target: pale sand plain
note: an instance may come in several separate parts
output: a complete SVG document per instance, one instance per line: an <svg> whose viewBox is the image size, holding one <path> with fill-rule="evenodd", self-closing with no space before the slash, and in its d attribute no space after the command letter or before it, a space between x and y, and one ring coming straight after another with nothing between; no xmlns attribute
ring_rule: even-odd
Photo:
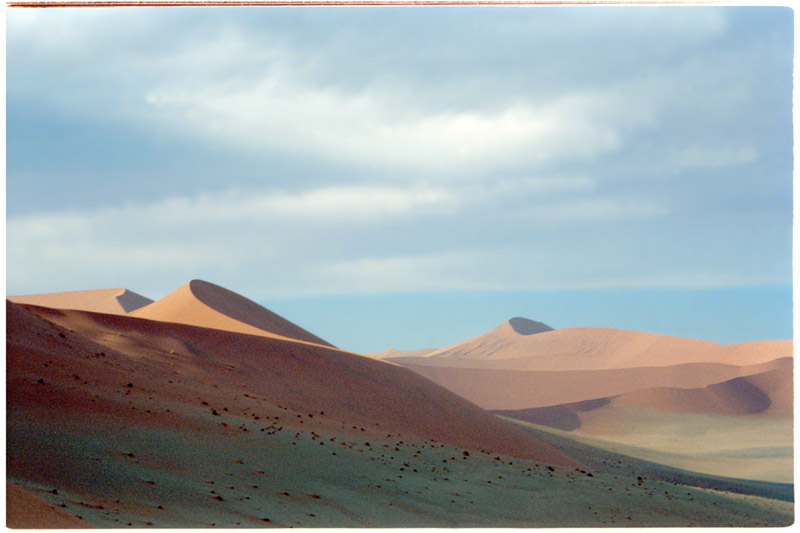
<svg viewBox="0 0 800 533"><path fill-rule="evenodd" d="M615 401L608 405L583 414L580 428L568 431L536 424L537 428L555 433L598 448L657 463L694 472L726 477L784 483L793 483L793 419L784 417L734 416L709 413L677 413L635 405L622 401ZM516 420L520 425L527 422Z"/></svg>

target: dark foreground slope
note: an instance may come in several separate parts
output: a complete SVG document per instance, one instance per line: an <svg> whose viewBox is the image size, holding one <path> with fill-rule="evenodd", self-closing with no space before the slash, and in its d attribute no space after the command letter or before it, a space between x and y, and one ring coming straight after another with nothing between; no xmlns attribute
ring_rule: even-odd
<svg viewBox="0 0 800 533"><path fill-rule="evenodd" d="M580 462L403 368L321 346L127 317L11 305L7 306L7 478L44 502L98 527L433 526L740 525L782 525L791 521L791 507L775 501L740 500L721 494L659 482L656 488L672 496L652 501L631 479L588 470Z"/></svg>

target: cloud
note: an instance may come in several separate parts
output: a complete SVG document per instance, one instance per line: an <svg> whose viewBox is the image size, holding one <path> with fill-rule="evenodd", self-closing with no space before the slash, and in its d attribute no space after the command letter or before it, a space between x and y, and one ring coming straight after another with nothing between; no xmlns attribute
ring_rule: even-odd
<svg viewBox="0 0 800 533"><path fill-rule="evenodd" d="M609 94L572 94L537 103L523 102L496 110L476 108L423 112L387 93L367 90L357 94L346 94L330 88L310 86L282 72L268 75L252 85L232 87L226 83L201 86L174 83L148 92L146 100L150 107L148 115L166 127L213 142L248 148L252 150L279 149L300 156L306 154L374 169L393 169L449 176L478 173L522 165L538 165L566 158L579 159L616 149L620 146L621 125L610 118L622 104ZM624 122L637 122L628 113Z"/></svg>
<svg viewBox="0 0 800 533"><path fill-rule="evenodd" d="M104 207L96 210L38 213L9 217L7 224L8 278L11 285L23 287L34 283L37 277L95 277L172 272L197 277L196 270L213 274L252 269L267 263L274 269L292 272L291 290L304 291L303 287L316 286L322 291L334 290L326 281L292 277L308 271L308 262L333 264L329 273L320 273L320 279L335 283L336 262L352 256L371 265L373 253L387 247L396 250L418 247L426 240L435 245L435 235L451 236L450 251L457 258L463 249L481 247L513 232L506 231L504 226L535 228L581 226L611 221L663 216L667 211L641 202L627 204L611 198L590 197L573 202L569 199L593 194L595 183L583 177L537 178L529 177L484 184L452 184L448 187L423 185L406 186L364 185L327 186L295 192L284 190L231 190L185 197L173 197L151 203ZM378 261L388 291L405 285L407 276L390 274L398 270ZM417 283L425 286L442 281L438 271L408 269L408 275L423 277ZM482 229L472 235L467 228L459 228L460 234L450 234L450 225L472 217L471 225Z"/></svg>

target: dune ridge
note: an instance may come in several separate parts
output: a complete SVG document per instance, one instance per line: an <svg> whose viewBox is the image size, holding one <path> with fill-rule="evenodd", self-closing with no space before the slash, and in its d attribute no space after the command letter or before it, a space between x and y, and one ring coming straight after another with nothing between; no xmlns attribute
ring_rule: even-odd
<svg viewBox="0 0 800 533"><path fill-rule="evenodd" d="M8 300L21 304L27 304L62 309L72 309L111 314L126 314L154 302L150 299L124 288L102 289L74 291L8 296Z"/></svg>
<svg viewBox="0 0 800 533"><path fill-rule="evenodd" d="M577 462L443 388L402 367L332 348L303 342L133 317L35 307L25 309L8 302L9 346L9 390L10 408L28 408L44 401L53 408L71 409L65 392L59 398L38 398L45 389L35 387L35 380L24 375L42 372L33 362L58 355L72 362L71 371L95 379L94 394L109 386L108 397L114 397L114 387L136 378L150 389L184 402L195 403L197 383L216 383L202 393L210 400L216 397L234 413L234 406L241 405L244 390L266 409L279 404L299 413L326 413L306 423L311 426L325 419L361 426L369 433L398 432L474 449L489 449L497 453L573 466ZM101 351L119 363L111 368L102 361L83 363L83 353ZM42 352L41 334L52 340ZM63 342L54 334L72 330ZM78 390L74 393L85 396L89 391ZM111 413L120 408L109 406ZM67 351L64 342L73 345Z"/></svg>
<svg viewBox="0 0 800 533"><path fill-rule="evenodd" d="M509 321L484 334L438 350L414 362L415 364L485 368L512 368L530 370L585 370L663 366L700 362L751 365L793 355L793 344L791 340L771 341L758 341L728 345L721 345L713 342L651 333L605 328L569 328L539 332L531 335L520 335Z"/></svg>
<svg viewBox="0 0 800 533"><path fill-rule="evenodd" d="M293 339L320 345L332 347L331 344L247 298L217 285L201 280L192 280L164 297L146 306L131 312L130 316L163 322L169 322L264 336Z"/></svg>

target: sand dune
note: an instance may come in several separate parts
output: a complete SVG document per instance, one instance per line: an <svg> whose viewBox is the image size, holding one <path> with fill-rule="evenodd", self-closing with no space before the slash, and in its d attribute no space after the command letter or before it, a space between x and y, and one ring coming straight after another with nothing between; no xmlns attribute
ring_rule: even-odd
<svg viewBox="0 0 800 533"><path fill-rule="evenodd" d="M654 480L643 485L617 472L585 472L583 464L532 434L482 410L470 402L400 366L284 335L298 333L293 328L271 331L285 324L239 296L212 285L195 281L151 307L152 315L206 323L209 327L144 318L7 303L7 477L30 495L40 495L47 510L62 509L100 527L501 527L752 525L784 525L793 518L791 505L768 504ZM792 359L761 364L760 379L784 396L785 383L769 372L780 372ZM32 528L49 525L23 504L17 507ZM586 402L571 407L591 418L608 407ZM706 370L727 373L733 365L709 365ZM629 410L648 408L621 402Z"/></svg>
<svg viewBox="0 0 800 533"><path fill-rule="evenodd" d="M63 309L72 309L111 314L125 314L150 304L154 301L124 288L90 290L11 296L7 299L15 303L28 304Z"/></svg>
<svg viewBox="0 0 800 533"><path fill-rule="evenodd" d="M731 380L701 388L688 389L673 387L659 387L631 392L620 396L621 400L634 404L671 412L732 414L752 414L764 412L770 407L771 403L769 396L745 378L736 378Z"/></svg>
<svg viewBox="0 0 800 533"><path fill-rule="evenodd" d="M686 363L669 366L603 369L599 370L526 371L486 368L462 368L416 364L417 359L402 360L405 366L486 409L495 410L525 409L557 405L614 396L646 388L663 387L698 388L740 377L777 369L791 378L793 358L783 357L764 363L742 366L719 363Z"/></svg>
<svg viewBox="0 0 800 533"><path fill-rule="evenodd" d="M615 444L609 448L641 458L705 473L781 482L791 482L792 454L792 358L784 358L771 365L756 365L744 368L743 373L754 373L706 386L693 388L659 387L641 389L616 396L584 402L515 410L494 410L496 414L517 420L601 439Z"/></svg>
<svg viewBox="0 0 800 533"><path fill-rule="evenodd" d="M156 301L129 314L133 316L158 321L176 323L257 335L293 339L328 346L332 345L256 303L238 294L211 283L200 280L194 280Z"/></svg>
<svg viewBox="0 0 800 533"><path fill-rule="evenodd" d="M626 330L597 328L569 328L542 332L531 335L520 334L509 321L485 334L433 352L412 364L486 368L511 368L529 370L595 370L599 369L668 366L684 363L708 362L741 365L750 365L792 356L792 341L759 341L725 346L713 342Z"/></svg>
<svg viewBox="0 0 800 533"><path fill-rule="evenodd" d="M767 414L780 416L791 417L793 413L794 401L794 386L792 373L778 368L749 376L746 381L762 390L770 399L770 405L764 413Z"/></svg>
<svg viewBox="0 0 800 533"><path fill-rule="evenodd" d="M400 366L318 345L130 317L32 307L33 312L8 303L8 400L10 409L24 409L43 404L60 411L79 413L90 407L89 396L101 395L111 413L118 412L119 390L129 381L160 405L167 399L197 406L198 383L207 383L202 398L220 411L223 405L231 412L250 419L258 409L273 410L280 404L304 419L310 413L317 413L313 420L305 420L306 428L325 420L362 427L368 433L396 433L429 438L456 445L560 464L575 464L569 458L439 386ZM60 359L67 372L41 367L42 361ZM71 377L76 374L92 385L84 388ZM38 375L51 385L44 387L37 386Z"/></svg>

